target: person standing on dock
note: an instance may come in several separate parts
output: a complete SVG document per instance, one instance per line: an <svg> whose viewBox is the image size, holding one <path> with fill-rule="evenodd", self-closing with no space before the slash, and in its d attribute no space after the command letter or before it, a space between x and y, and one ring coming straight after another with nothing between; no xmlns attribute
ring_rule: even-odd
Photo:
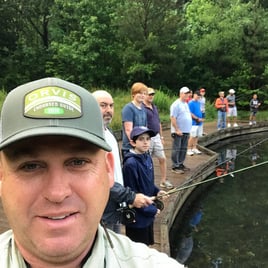
<svg viewBox="0 0 268 268"><path fill-rule="evenodd" d="M174 188L174 187L168 179L167 181L167 171L166 156L164 150L164 138L162 132L162 127L157 107L156 106L153 102L155 93L155 90L152 88L148 88L148 92L144 100L144 107L147 113L147 124L148 128L154 131L156 135L153 137L151 137L151 142L149 151L150 151L151 156L155 156L158 159L160 168L160 187L163 188L170 189Z"/></svg>
<svg viewBox="0 0 268 268"><path fill-rule="evenodd" d="M261 103L258 99L257 94L253 94L253 96L251 100L250 101L250 110L249 125L256 125L256 115L258 111L259 107L261 104Z"/></svg>
<svg viewBox="0 0 268 268"><path fill-rule="evenodd" d="M188 146L187 155L201 154L201 153L202 152L197 149L198 139L200 137L202 137L203 133L203 131L202 133L203 128L201 128L203 124L203 120L200 101L199 100L201 96L200 92L199 91L195 91L193 97L193 99L188 103L192 118L192 124L189 141L188 142Z"/></svg>
<svg viewBox="0 0 268 268"><path fill-rule="evenodd" d="M146 127L134 127L130 135L132 148L125 156L123 163L123 172L124 184L132 189L135 193L143 193L144 195L151 196L163 195L167 192L158 189L154 182L154 168L152 159L149 153L150 141L151 137L155 136L154 131L149 129ZM131 240L149 245L154 245L154 236L153 225L156 216L160 214L160 210L153 204L148 206L137 209L135 208L136 213L135 221L126 224L126 234Z"/></svg>
<svg viewBox="0 0 268 268"><path fill-rule="evenodd" d="M131 93L132 101L128 103L123 107L122 112L122 151L122 158L124 158L125 154L131 149L130 138L130 134L132 130L135 126L147 126L147 115L145 110L142 104L147 93L148 89L148 87L144 84L140 82L137 82L132 85L131 89Z"/></svg>
<svg viewBox="0 0 268 268"><path fill-rule="evenodd" d="M234 89L230 89L229 92L229 96L228 94L226 98L228 102L227 123L227 127L231 127L231 118L233 122L233 127L238 127L237 120L236 122L237 117L237 113L236 100L235 91Z"/></svg>
<svg viewBox="0 0 268 268"><path fill-rule="evenodd" d="M221 91L217 94L219 94L219 96L216 100L215 103L215 107L217 110L218 120L217 124L217 128L218 130L225 129L226 127L226 115L228 111L228 102L226 98L223 96L225 95L224 91Z"/></svg>
<svg viewBox="0 0 268 268"><path fill-rule="evenodd" d="M170 107L171 131L171 135L173 139L171 161L172 159L172 172L179 174L183 174L185 171L189 171L190 169L184 165L184 161L185 161L188 143L189 135L192 125L192 118L187 101L190 92L189 88L184 86L180 90L179 94L179 98L175 101L174 101Z"/></svg>
<svg viewBox="0 0 268 268"><path fill-rule="evenodd" d="M110 191L109 199L103 214L102 219L107 228L112 230L117 233L121 233L122 226L121 223L122 214L122 210L119 209L121 204L125 203L126 205L130 205L137 208L142 207L149 205L153 203L152 198L146 196L140 193L136 193L128 187L124 187L123 183L123 179L119 148L117 141L109 127L114 115L114 101L110 93L104 90L98 90L91 93L95 98L99 104L103 120L104 134L106 142L111 146L112 151L114 158L114 162L115 166L114 171L114 178L115 182Z"/></svg>

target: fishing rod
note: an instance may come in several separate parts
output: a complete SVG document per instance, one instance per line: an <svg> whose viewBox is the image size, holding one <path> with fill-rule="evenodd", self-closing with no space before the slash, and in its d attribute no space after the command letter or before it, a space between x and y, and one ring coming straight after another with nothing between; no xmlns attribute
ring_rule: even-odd
<svg viewBox="0 0 268 268"><path fill-rule="evenodd" d="M193 187L213 181L228 176L234 177L234 174L241 172L260 166L267 164L268 164L268 161L266 161L250 166L233 171L224 174L211 178L195 183L189 184L189 181L186 181L184 184L174 188L168 191L164 194L158 195L160 196L155 196L153 200L155 205L158 209L162 211L164 208L164 204L162 200L172 194L174 194L180 191ZM242 151L235 156L237 157L268 140L268 138L265 138L260 141ZM129 210L123 210L125 214L123 218L126 218L131 220L132 221L135 216L136 215L130 215ZM227 158L226 160L221 162L211 168L213 170L218 167L232 160ZM198 175L202 177L202 174Z"/></svg>
<svg viewBox="0 0 268 268"><path fill-rule="evenodd" d="M255 168L261 166L268 164L268 161L264 161L262 162L252 166L248 166L244 168L239 169L225 174L211 178L198 182L190 184L187 182L182 185L168 191L164 194L155 197L154 203L155 201L156 205L159 205L163 210L162 205L163 207L164 206L162 201L163 197L165 197L170 196L170 195L186 189L200 185L228 176L234 177L234 174L238 173ZM162 204L161 206L160 202L162 202Z"/></svg>
<svg viewBox="0 0 268 268"><path fill-rule="evenodd" d="M255 165L249 166L218 176L214 177L198 182L190 184L187 184L190 182L186 182L182 185L168 191L164 194L158 195L160 196L155 196L153 199L154 204L157 208L158 209L162 211L164 208L164 204L162 200L166 197L168 197L171 195L183 190L200 185L228 176L230 176L234 178L234 174L238 173L255 168L261 166L268 164L268 161L264 161ZM119 209L117 211L121 211L122 215L121 219L123 223L123 224L135 222L135 210L126 205L126 206Z"/></svg>
<svg viewBox="0 0 268 268"><path fill-rule="evenodd" d="M201 181L196 183L190 184L186 181L184 184L174 188L168 191L164 194L157 196L154 199L154 203L158 209L163 210L164 208L163 198L183 190L203 184L228 176L234 177L234 174L241 172L260 166L264 165L268 163L268 161L264 161L264 162L250 166L226 173L220 175L212 178ZM237 157L268 140L268 137L267 137L254 144L254 145L247 148L236 155L236 157ZM230 161L232 159L227 158L226 160L219 163L210 169L214 171L218 167ZM198 175L202 177L202 174Z"/></svg>

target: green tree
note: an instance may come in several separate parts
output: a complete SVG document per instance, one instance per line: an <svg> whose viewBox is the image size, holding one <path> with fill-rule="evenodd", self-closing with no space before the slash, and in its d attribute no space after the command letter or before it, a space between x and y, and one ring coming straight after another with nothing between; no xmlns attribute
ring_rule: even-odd
<svg viewBox="0 0 268 268"><path fill-rule="evenodd" d="M6 14L1 19L5 20L4 24L8 27L2 27L2 35L9 38L5 39L5 44L0 44L1 49L4 50L2 61L5 65L5 75L1 78L2 87L9 89L20 83L45 76L45 64L48 56L47 51L49 44L49 38L48 27L50 16L50 8L53 4L54 0L14 0L4 1L2 0L0 8L3 10L2 14Z"/></svg>
<svg viewBox="0 0 268 268"><path fill-rule="evenodd" d="M119 10L118 22L119 28L119 38L124 45L120 54L123 67L124 76L128 77L128 83L130 84L134 81L140 80L154 86L160 86L158 85L173 87L177 82L177 76L179 65L176 65L177 62L179 42L178 28L180 24L180 21L176 7L176 2L171 0L126 0Z"/></svg>
<svg viewBox="0 0 268 268"><path fill-rule="evenodd" d="M115 34L117 30L113 23L118 2L114 0L104 1L90 0L92 1L84 0L77 1L56 0L53 12L53 27L51 31L53 34L53 40L51 44L51 52L53 56L47 66L49 71L55 75L71 80L87 87L102 86L108 85L111 86L119 82L120 64L118 57L119 50L117 42L115 38Z"/></svg>
<svg viewBox="0 0 268 268"><path fill-rule="evenodd" d="M185 17L187 21L186 31L187 35L186 41L189 56L187 62L189 70L188 74L192 77L192 83L197 86L200 84L204 85L208 88L214 89L214 96L219 89L227 89L231 87L240 88L254 88L257 86L256 77L262 76L267 62L267 25L265 11L254 1L245 1L247 2L227 0L218 2L207 0L194 0L187 5ZM254 40L250 37L254 36ZM253 31L247 29L254 29Z"/></svg>

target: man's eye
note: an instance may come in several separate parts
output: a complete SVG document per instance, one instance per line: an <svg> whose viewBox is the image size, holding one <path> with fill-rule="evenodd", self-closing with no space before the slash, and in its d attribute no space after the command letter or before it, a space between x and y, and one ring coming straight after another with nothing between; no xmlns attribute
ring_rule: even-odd
<svg viewBox="0 0 268 268"><path fill-rule="evenodd" d="M75 159L73 160L72 160L71 164L74 166L79 166L87 164L86 163L86 161L82 159Z"/></svg>
<svg viewBox="0 0 268 268"><path fill-rule="evenodd" d="M31 171L36 169L41 166L35 163L25 163L27 164L23 164L20 168L22 170L27 171Z"/></svg>
<svg viewBox="0 0 268 268"><path fill-rule="evenodd" d="M107 108L108 104L100 104L100 107L104 109L105 108Z"/></svg>

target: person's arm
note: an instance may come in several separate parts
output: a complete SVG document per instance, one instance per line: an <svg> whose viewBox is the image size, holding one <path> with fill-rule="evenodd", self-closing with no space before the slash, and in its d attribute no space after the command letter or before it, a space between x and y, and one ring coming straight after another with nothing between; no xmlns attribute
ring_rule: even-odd
<svg viewBox="0 0 268 268"><path fill-rule="evenodd" d="M253 99L251 99L250 102L250 108L252 109L256 108L255 107L253 103Z"/></svg>
<svg viewBox="0 0 268 268"><path fill-rule="evenodd" d="M125 202L129 205L131 205L138 208L147 206L153 203L153 196L152 198L145 195L141 193L136 193L133 191L132 191L130 187L125 187L123 186L119 183L115 182L113 186L110 190L110 198L116 202L119 203Z"/></svg>
<svg viewBox="0 0 268 268"><path fill-rule="evenodd" d="M171 116L170 120L171 118L171 123L175 130L175 133L180 136L183 135L182 131L180 130L178 124L177 126L177 121L175 117Z"/></svg>
<svg viewBox="0 0 268 268"><path fill-rule="evenodd" d="M127 202L125 203L131 204L133 203L135 199L136 193L132 191L131 190L129 187L125 187L119 183L117 182L115 182L113 186L110 190L110 198L114 201L118 203Z"/></svg>
<svg viewBox="0 0 268 268"><path fill-rule="evenodd" d="M228 101L225 97L224 100L226 112L228 112L229 108Z"/></svg>
<svg viewBox="0 0 268 268"><path fill-rule="evenodd" d="M222 106L221 107L222 104L220 100L220 98L217 98L215 102L215 107L216 109L220 109Z"/></svg>
<svg viewBox="0 0 268 268"><path fill-rule="evenodd" d="M128 121L123 123L126 136L128 137L129 141L131 140L130 135L131 132L133 128L133 122L130 122Z"/></svg>
<svg viewBox="0 0 268 268"><path fill-rule="evenodd" d="M164 144L164 138L162 130L162 126L161 122L159 123L160 131L159 132L162 143Z"/></svg>

